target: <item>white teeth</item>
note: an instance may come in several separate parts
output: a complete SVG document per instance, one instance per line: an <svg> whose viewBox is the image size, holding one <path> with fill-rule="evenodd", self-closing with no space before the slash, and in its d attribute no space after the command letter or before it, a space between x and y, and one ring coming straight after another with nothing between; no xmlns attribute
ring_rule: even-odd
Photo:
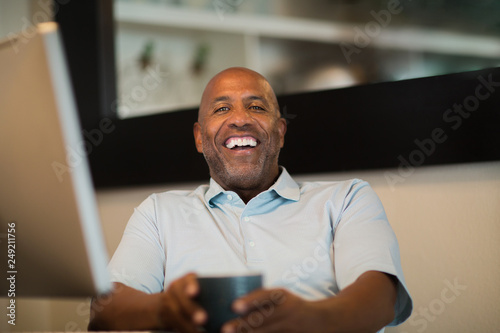
<svg viewBox="0 0 500 333"><path fill-rule="evenodd" d="M243 146L248 146L255 147L257 144L256 140L255 140L251 138L231 138L227 144L226 145L227 148L231 149L235 147L236 146L242 147Z"/></svg>

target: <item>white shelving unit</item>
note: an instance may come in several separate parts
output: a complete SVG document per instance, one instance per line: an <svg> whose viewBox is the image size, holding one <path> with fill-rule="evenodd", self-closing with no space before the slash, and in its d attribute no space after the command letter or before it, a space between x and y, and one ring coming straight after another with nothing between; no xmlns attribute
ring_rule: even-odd
<svg viewBox="0 0 500 333"><path fill-rule="evenodd" d="M168 70L172 75L166 79L176 81L163 96L171 97L169 101L137 103L142 104L134 109L129 107L127 116L131 116L192 107L198 104L206 80L222 68L233 66L244 66L268 75L270 71L283 65L284 60L275 54L277 51L265 41L273 40L307 42L314 42L332 46L340 50L340 45L356 47L361 50L368 45L360 46L357 42L360 32L367 33L370 47L381 50L410 51L459 56L468 56L492 59L498 59L500 55L500 39L496 38L425 29L417 27L394 28L389 24L370 34L362 23L360 25L272 15L224 12L190 8L147 2L115 1L115 16L119 29L118 41L129 44L127 49L122 48L122 52L127 53L134 49L137 55L139 39L134 32L140 31L143 35L142 42L149 37L159 41L161 50L161 40L165 40L164 49L169 48L170 66ZM203 42L211 44L210 58L206 75L189 78L188 55L194 53L194 46ZM177 89L186 80L194 81ZM181 39L191 42L191 46L179 41ZM176 74L176 69L183 70L183 74ZM378 22L374 19L372 26Z"/></svg>
<svg viewBox="0 0 500 333"><path fill-rule="evenodd" d="M245 35L331 43L337 44L344 43L354 44L354 39L357 33L355 28L365 30L363 25L336 23L306 19L272 16L226 13L219 15L215 12L195 10L172 6L118 2L116 8L116 17L119 22L139 24L158 27L175 28L204 31L230 33ZM426 29L415 27L409 27L402 29L391 28L390 24L386 27L381 27L380 33L371 38L374 47L408 50L418 50L426 52L498 58L500 54L500 39L475 35L468 35L444 31Z"/></svg>

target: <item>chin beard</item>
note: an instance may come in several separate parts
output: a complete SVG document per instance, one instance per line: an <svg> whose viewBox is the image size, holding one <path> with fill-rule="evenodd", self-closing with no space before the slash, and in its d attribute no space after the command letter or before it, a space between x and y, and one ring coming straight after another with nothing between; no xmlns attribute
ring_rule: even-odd
<svg viewBox="0 0 500 333"><path fill-rule="evenodd" d="M225 183L225 185L231 188L243 190L250 190L255 189L262 185L262 182L265 178L263 169L258 170L255 166L249 165L238 167L229 166L217 173L218 177Z"/></svg>
<svg viewBox="0 0 500 333"><path fill-rule="evenodd" d="M260 188L267 182L273 169L270 164L273 163L277 163L277 157L268 159L264 156L261 156L258 161L257 165L253 164L233 165L223 161L216 157L204 155L210 170L211 177L217 180L221 186L227 189L251 190Z"/></svg>

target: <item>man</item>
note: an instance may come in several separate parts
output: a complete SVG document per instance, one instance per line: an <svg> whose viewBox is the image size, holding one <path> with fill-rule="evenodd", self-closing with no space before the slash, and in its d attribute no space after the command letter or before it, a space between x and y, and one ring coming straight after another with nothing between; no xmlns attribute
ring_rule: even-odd
<svg viewBox="0 0 500 333"><path fill-rule="evenodd" d="M109 265L115 285L113 293L93 302L90 329L135 330L163 329L194 333L207 319L207 314L194 300L198 292L196 274L236 274L260 270L265 275L265 288L251 293L234 302L233 308L242 318L224 324L222 332L239 332L242 326L255 332L312 332L377 331L389 324L399 324L411 314L412 303L406 290L399 260L399 249L380 202L367 183L357 180L342 182L296 184L278 162L278 155L284 144L286 121L281 117L276 97L268 82L260 74L244 68L230 68L218 74L208 83L201 100L198 121L194 126L196 149L205 156L211 175L210 186L201 186L193 192L175 191L152 195L137 208L128 224L121 242ZM262 304L273 304L259 322L250 320L255 311L262 311Z"/></svg>

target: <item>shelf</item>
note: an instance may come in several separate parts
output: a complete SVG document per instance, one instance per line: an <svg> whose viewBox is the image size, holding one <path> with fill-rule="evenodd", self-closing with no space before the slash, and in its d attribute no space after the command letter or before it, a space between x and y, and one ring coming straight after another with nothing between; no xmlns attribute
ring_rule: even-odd
<svg viewBox="0 0 500 333"><path fill-rule="evenodd" d="M173 6L149 4L138 4L122 2L116 2L115 15L117 22L169 28L177 28L218 33L230 33L266 37L310 41L335 44L346 43L355 47L354 41L360 31L364 31L365 26L361 24L334 23L325 21L284 17L230 13L221 13L182 8ZM379 34L369 40L369 45L378 48L384 49L407 50L489 58L498 58L500 54L500 39L491 37L461 34L452 32L411 27L396 29L388 27L381 28Z"/></svg>
<svg viewBox="0 0 500 333"><path fill-rule="evenodd" d="M116 6L115 15L119 22L132 23L144 25L177 28L194 30L253 35L290 39L309 40L324 42L337 42L345 39L352 35L351 26L345 25L300 19L225 13L218 14L214 11L189 10L180 7L161 5L124 3L118 2Z"/></svg>

